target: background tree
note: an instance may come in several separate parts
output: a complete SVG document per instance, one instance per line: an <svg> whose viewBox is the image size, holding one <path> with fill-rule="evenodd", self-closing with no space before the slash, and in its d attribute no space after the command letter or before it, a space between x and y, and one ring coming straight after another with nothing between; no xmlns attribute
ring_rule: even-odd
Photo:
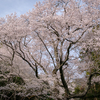
<svg viewBox="0 0 100 100"><path fill-rule="evenodd" d="M85 70L82 70L82 72L85 72L85 77L87 77L91 74L93 73L100 72L100 62L99 64L100 60L99 58L100 58L99 46L95 45L92 45L87 43L86 49L85 47L82 51L82 53L80 50L80 55L81 63L84 62L86 62L87 63L86 68ZM92 100L93 97L93 100L94 100L95 96L94 96L95 94L98 98L95 99L99 100L100 99L100 95L99 97L100 91L100 87L99 89L100 85L100 77L97 75L95 75L95 76L92 80L91 88L87 94L86 98L87 97L89 96L90 98L85 100L89 100L89 99ZM95 36L90 38L89 36L88 38L89 34L88 35L87 38L93 39L93 43L97 44L98 40L97 42L96 38L93 38L98 36L96 35L95 34L95 30L100 30L100 25L98 24L97 26L93 27L92 32L94 35ZM81 85L77 85L76 90L75 88L75 93L78 93L82 91L81 89L83 88L84 91L85 89L85 87L81 87ZM81 81L83 80L82 78Z"/></svg>

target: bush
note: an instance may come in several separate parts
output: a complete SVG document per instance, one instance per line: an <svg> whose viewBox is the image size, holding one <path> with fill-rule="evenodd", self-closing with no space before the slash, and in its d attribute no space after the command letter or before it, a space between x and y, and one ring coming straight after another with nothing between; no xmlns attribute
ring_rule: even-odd
<svg viewBox="0 0 100 100"><path fill-rule="evenodd" d="M20 77L16 75L11 75L8 79L8 81L15 83L18 85L24 85L25 84L24 80Z"/></svg>

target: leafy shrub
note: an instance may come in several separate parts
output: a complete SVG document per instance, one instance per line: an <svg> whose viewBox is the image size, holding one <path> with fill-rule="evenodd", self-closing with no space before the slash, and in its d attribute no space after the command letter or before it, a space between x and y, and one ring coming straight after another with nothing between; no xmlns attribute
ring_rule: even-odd
<svg viewBox="0 0 100 100"><path fill-rule="evenodd" d="M12 75L8 80L8 81L16 83L16 84L21 85L25 84L24 80L20 77L15 75Z"/></svg>

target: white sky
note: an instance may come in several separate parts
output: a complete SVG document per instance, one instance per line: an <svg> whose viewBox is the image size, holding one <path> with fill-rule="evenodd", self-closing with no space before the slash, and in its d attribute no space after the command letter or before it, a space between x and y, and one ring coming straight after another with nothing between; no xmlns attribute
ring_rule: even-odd
<svg viewBox="0 0 100 100"><path fill-rule="evenodd" d="M40 1L41 2L44 0L0 0L0 17L4 17L9 14L16 12L19 17L20 15L25 13L29 11L29 10L33 10L32 9L36 3L36 2Z"/></svg>

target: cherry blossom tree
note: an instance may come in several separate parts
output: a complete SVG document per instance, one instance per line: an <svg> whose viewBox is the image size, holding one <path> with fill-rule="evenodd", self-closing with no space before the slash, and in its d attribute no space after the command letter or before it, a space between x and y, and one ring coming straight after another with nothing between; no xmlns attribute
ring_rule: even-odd
<svg viewBox="0 0 100 100"><path fill-rule="evenodd" d="M12 55L12 65L15 55L19 56L24 61L31 67L36 78L41 79L41 74L51 78L55 78L54 83L55 87L58 88L58 86L63 88L65 92L65 96L66 100L73 98L81 98L85 97L89 90L91 86L91 82L92 78L96 75L100 75L100 73L99 72L91 73L87 79L87 87L85 91L81 94L72 94L70 91L69 86L73 79L74 81L75 71L76 73L81 69L74 70L76 61L76 58L78 62L79 61L78 57L79 51L80 49L85 48L87 44L94 44L92 43L92 39L84 38L89 34L92 38L93 34L92 33L94 27L98 25L100 22L100 11L99 6L100 0L96 0L96 2L92 0L46 0L41 3L40 2L36 4L34 9L26 14L22 15L19 17L16 16L16 14L8 15L4 18L0 18L0 41L6 46L7 46L10 51ZM99 31L95 29L95 33L99 36ZM82 67L83 69L83 71L85 67ZM77 51L76 53L74 52Z"/></svg>

